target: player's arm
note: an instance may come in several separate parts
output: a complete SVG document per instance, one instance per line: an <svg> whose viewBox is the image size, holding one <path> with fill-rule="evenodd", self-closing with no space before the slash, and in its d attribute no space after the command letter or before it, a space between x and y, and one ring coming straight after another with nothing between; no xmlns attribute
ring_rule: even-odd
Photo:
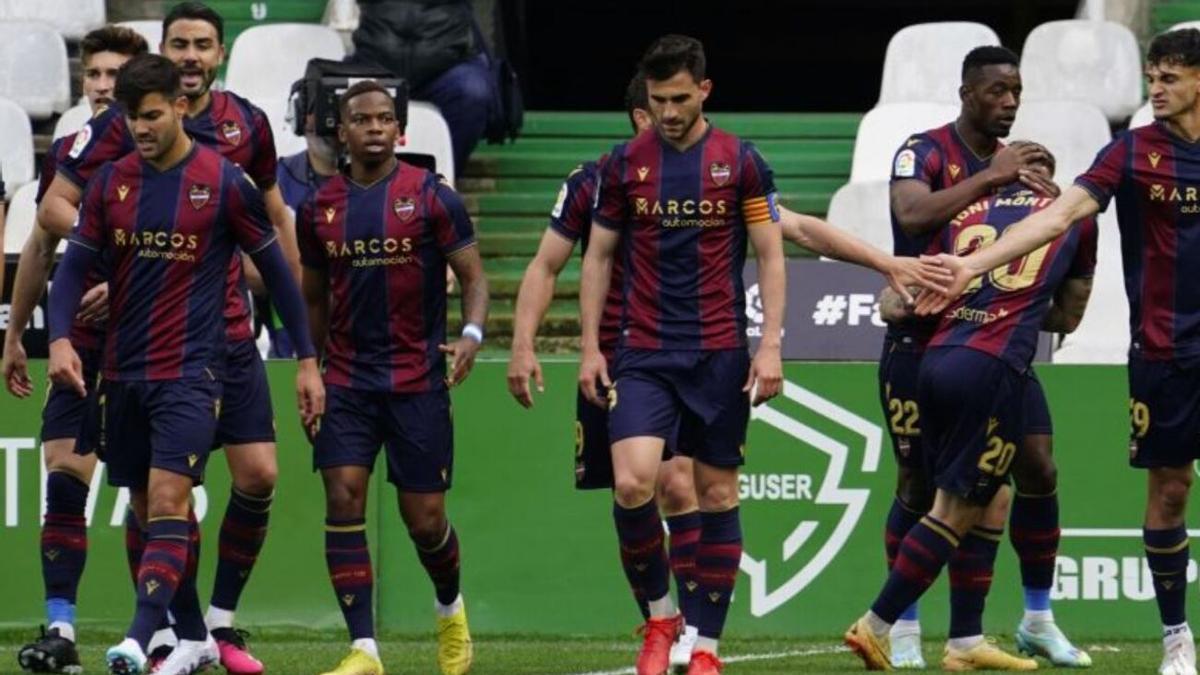
<svg viewBox="0 0 1200 675"><path fill-rule="evenodd" d="M306 265L302 269L302 277L301 288L306 305L309 327L309 331L314 347L319 355L323 350L328 337L329 315L329 286L327 272L323 269Z"/></svg>
<svg viewBox="0 0 1200 675"><path fill-rule="evenodd" d="M1074 223L1096 215L1101 207L1092 194L1078 185L1073 185L1048 207L1032 214L1007 229L1001 237L992 244L981 248L966 257L960 257L944 253L937 256L922 258L930 265L946 267L953 275L945 293L926 293L918 300L917 313L923 315L937 313L964 291L970 280L1039 248L1062 234Z"/></svg>
<svg viewBox="0 0 1200 675"><path fill-rule="evenodd" d="M620 238L620 233L598 221L593 221L590 241L582 262L580 296L581 346L581 362L579 384L587 400L601 408L606 404L597 389L597 381L607 389L611 385L606 361L601 351L599 340L599 329L605 301L611 281L613 260Z"/></svg>
<svg viewBox="0 0 1200 675"><path fill-rule="evenodd" d="M19 257L13 286L8 328L5 335L3 355L3 373L8 390L15 396L23 398L32 393L32 385L27 370L27 357L22 344L22 338L40 298L46 287L59 238L46 230L35 227L26 240Z"/></svg>
<svg viewBox="0 0 1200 675"><path fill-rule="evenodd" d="M37 226L62 239L69 237L84 193L81 188L61 173L55 176L42 199L37 211Z"/></svg>
<svg viewBox="0 0 1200 675"><path fill-rule="evenodd" d="M81 361L67 337L82 299L86 276L99 258L99 249L76 239L69 245L59 265L55 281L52 287L49 300L49 336L50 358L48 368L48 375L51 381L57 384L71 387L82 397L86 397L86 388L83 378Z"/></svg>
<svg viewBox="0 0 1200 675"><path fill-rule="evenodd" d="M763 306L763 324L762 339L753 360L749 376L743 389L749 393L757 382L753 404L758 405L777 395L782 388L782 366L781 355L782 323L786 294L786 270L780 229L768 220L766 223L752 224L748 228L749 236L754 246L758 265L759 285Z"/></svg>
<svg viewBox="0 0 1200 675"><path fill-rule="evenodd" d="M513 340L507 377L509 391L520 404L528 409L534 406L529 384L530 377L534 379L539 392L545 391L542 371L534 350L534 341L538 327L552 300L557 278L573 253L575 243L552 228L546 228L536 254L527 267L520 286L516 303Z"/></svg>
<svg viewBox="0 0 1200 675"><path fill-rule="evenodd" d="M488 281L484 272L478 246L473 243L451 253L447 260L450 268L456 276L461 287L461 308L464 330L459 340L450 345L443 346L442 350L451 356L449 384L453 386L460 384L470 375L483 335L477 335L469 327L478 329L486 324L489 301Z"/></svg>
<svg viewBox="0 0 1200 675"><path fill-rule="evenodd" d="M1065 280L1056 291L1053 302L1044 319L1041 327L1043 331L1058 333L1071 333L1077 328L1083 317L1092 289L1092 278L1070 278Z"/></svg>

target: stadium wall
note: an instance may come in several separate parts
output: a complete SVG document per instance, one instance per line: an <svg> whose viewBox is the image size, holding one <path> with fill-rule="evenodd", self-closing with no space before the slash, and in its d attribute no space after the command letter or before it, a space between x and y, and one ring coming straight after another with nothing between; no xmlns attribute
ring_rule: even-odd
<svg viewBox="0 0 1200 675"><path fill-rule="evenodd" d="M485 362L454 395L457 458L449 511L462 539L464 590L476 632L612 635L625 632L639 621L619 567L607 491L577 493L572 489L575 363L546 363L547 392L530 412L520 409L506 393L504 362ZM743 507L747 548L732 610L730 630L742 635L836 636L869 603L883 577L882 527L894 484L894 468L876 396L874 364L787 364L787 395L756 411L747 448ZM1041 366L1039 370L1055 415L1064 537L1055 592L1058 621L1075 636L1145 638L1156 623L1153 593L1139 538L1145 478L1127 466L1128 400L1121 366ZM325 571L322 550L323 494L294 411L292 365L272 362L269 369L278 419L281 471L270 536L243 601L239 620L250 627L290 625L344 630ZM31 626L43 621L38 546L41 477L37 450L40 398L20 402L5 395L0 410L0 505L3 509L0 626ZM370 541L377 570L377 609L383 630L426 633L432 626L432 594L396 512L394 494L378 471L371 496ZM121 494L103 486L90 504L90 550L78 608L83 624L124 625L132 604L122 545ZM227 469L219 454L210 460L207 483L196 495L205 530L202 594L207 593L215 558L216 536L228 489ZM1020 617L1021 597L1015 555L1003 545L986 621L992 630L1009 631ZM946 627L946 583L940 580L921 607L927 632L938 633ZM35 362L35 381L44 383L44 362ZM1196 582L1196 561L1189 566L1189 582ZM1195 612L1198 594L1188 593Z"/></svg>

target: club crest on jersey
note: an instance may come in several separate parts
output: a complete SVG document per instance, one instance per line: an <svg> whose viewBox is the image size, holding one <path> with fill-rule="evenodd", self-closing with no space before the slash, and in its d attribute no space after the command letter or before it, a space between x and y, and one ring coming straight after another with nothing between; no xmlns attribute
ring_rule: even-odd
<svg viewBox="0 0 1200 675"><path fill-rule="evenodd" d="M221 131L225 139L232 145L236 145L240 142L242 135L242 131L237 123L231 120L227 120L222 124Z"/></svg>
<svg viewBox="0 0 1200 675"><path fill-rule="evenodd" d="M120 202L124 202L127 196L130 189L128 185L120 185L117 189L117 195Z"/></svg>
<svg viewBox="0 0 1200 675"><path fill-rule="evenodd" d="M336 209L333 207L329 207L325 209L325 215L327 222L327 224L331 224L336 214Z"/></svg>
<svg viewBox="0 0 1200 675"><path fill-rule="evenodd" d="M916 153L910 149L905 149L897 154L894 163L893 174L898 177L904 178L915 177Z"/></svg>
<svg viewBox="0 0 1200 675"><path fill-rule="evenodd" d="M1146 155L1153 169L1157 167L1161 159L1161 153L1153 152Z"/></svg>
<svg viewBox="0 0 1200 675"><path fill-rule="evenodd" d="M731 174L731 170L728 164L717 162L713 162L710 166L710 175L714 183L719 187L723 186L729 181Z"/></svg>
<svg viewBox="0 0 1200 675"><path fill-rule="evenodd" d="M409 220L413 215L415 211L415 204L413 199L409 197L398 197L393 204L393 209L396 215L403 221Z"/></svg>
<svg viewBox="0 0 1200 675"><path fill-rule="evenodd" d="M194 184L189 190L189 200L194 209L198 210L204 207L209 201L211 197L211 188L205 185Z"/></svg>
<svg viewBox="0 0 1200 675"><path fill-rule="evenodd" d="M637 173L639 181L645 181L649 173L649 167L645 166L637 168Z"/></svg>
<svg viewBox="0 0 1200 675"><path fill-rule="evenodd" d="M72 159L78 158L83 151L88 145L92 137L92 127L89 125L84 125L77 133L68 155Z"/></svg>
<svg viewBox="0 0 1200 675"><path fill-rule="evenodd" d="M949 172L952 179L956 179L961 172L961 168L957 164L949 164Z"/></svg>

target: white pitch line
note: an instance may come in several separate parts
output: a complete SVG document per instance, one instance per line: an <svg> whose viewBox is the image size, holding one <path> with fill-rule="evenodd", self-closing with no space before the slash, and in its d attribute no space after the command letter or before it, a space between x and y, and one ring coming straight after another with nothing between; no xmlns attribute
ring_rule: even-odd
<svg viewBox="0 0 1200 675"><path fill-rule="evenodd" d="M849 648L838 646L836 647L826 647L780 652L739 655L722 658L723 663L727 664L732 663L781 659L784 658L801 657L830 654L844 652L849 652ZM636 669L631 667L622 669L605 671L590 671L576 675L636 675Z"/></svg>
<svg viewBox="0 0 1200 675"><path fill-rule="evenodd" d="M1139 538L1143 536L1143 530L1136 528L1065 528L1061 530L1061 536L1066 537L1094 538L1111 537L1120 537ZM1196 537L1200 536L1200 529L1187 530L1189 537Z"/></svg>

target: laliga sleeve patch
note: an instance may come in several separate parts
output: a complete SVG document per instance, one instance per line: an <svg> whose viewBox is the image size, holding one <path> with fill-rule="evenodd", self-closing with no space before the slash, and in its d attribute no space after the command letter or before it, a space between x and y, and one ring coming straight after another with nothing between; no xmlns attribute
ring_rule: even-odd
<svg viewBox="0 0 1200 675"><path fill-rule="evenodd" d="M91 125L84 125L77 133L74 141L68 155L72 159L78 158L91 141L93 131Z"/></svg>
<svg viewBox="0 0 1200 675"><path fill-rule="evenodd" d="M916 153L910 149L904 149L896 155L893 171L893 175L900 177L915 177Z"/></svg>
<svg viewBox="0 0 1200 675"><path fill-rule="evenodd" d="M561 187L551 214L555 218L561 218L566 199L568 195L568 187L565 181Z"/></svg>

